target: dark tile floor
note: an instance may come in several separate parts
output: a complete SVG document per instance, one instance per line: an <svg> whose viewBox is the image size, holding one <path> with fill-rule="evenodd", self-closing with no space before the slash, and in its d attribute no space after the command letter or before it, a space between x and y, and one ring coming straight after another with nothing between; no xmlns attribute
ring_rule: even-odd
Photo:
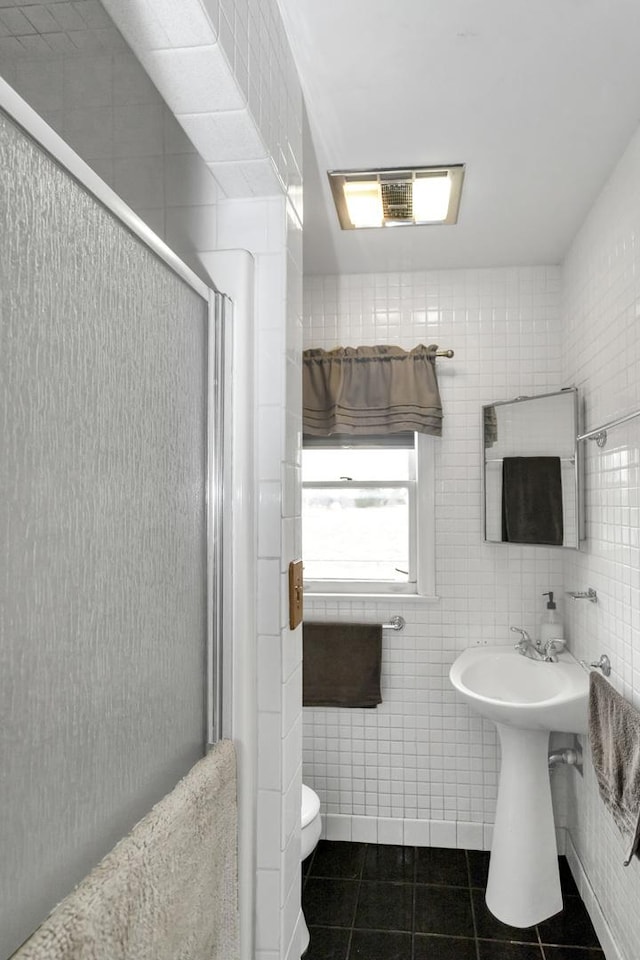
<svg viewBox="0 0 640 960"><path fill-rule="evenodd" d="M321 841L316 850L303 865L303 906L312 939L304 960L605 960L597 938L564 858L560 859L564 911L534 927L524 929L507 926L491 916L484 901L489 856L488 852Z"/></svg>

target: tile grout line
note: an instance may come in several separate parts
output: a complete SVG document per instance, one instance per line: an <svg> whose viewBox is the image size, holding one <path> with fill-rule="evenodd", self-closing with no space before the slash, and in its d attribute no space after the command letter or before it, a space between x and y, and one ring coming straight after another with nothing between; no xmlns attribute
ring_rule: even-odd
<svg viewBox="0 0 640 960"><path fill-rule="evenodd" d="M539 925L536 924L536 932L538 939L538 943L540 950L542 960L546 960L546 952L543 945L540 933Z"/></svg>
<svg viewBox="0 0 640 960"><path fill-rule="evenodd" d="M413 869L412 873L413 879L412 888L412 910L411 933L411 960L415 960L416 938L416 908L417 886L417 869L418 851L416 846L409 848L413 850Z"/></svg>
<svg viewBox="0 0 640 960"><path fill-rule="evenodd" d="M350 957L356 918L359 904L362 880L369 845L368 843L364 845L364 852L361 863L359 874L357 881L358 885L352 918L352 922L349 933L346 956L346 960L349 960Z"/></svg>
<svg viewBox="0 0 640 960"><path fill-rule="evenodd" d="M471 882L471 867L467 850L464 850L467 869L467 875L469 886L469 894L472 918L474 937L474 941L476 956L476 960L480 960L480 948L477 927L472 885Z"/></svg>
<svg viewBox="0 0 640 960"><path fill-rule="evenodd" d="M303 881L302 888L304 889L310 876L313 865L316 855L317 846L312 852L310 861L307 867L305 872L303 872Z"/></svg>

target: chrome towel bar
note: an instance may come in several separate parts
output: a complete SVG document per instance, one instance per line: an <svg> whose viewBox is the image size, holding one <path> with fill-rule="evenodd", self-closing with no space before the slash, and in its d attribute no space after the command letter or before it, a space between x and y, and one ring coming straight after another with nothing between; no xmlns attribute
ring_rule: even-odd
<svg viewBox="0 0 640 960"><path fill-rule="evenodd" d="M565 591L566 595L570 597L574 600L585 599L592 603L597 603L597 592L592 588L588 588L588 590L580 592L572 591Z"/></svg>
<svg viewBox="0 0 640 960"><path fill-rule="evenodd" d="M639 410L624 416L616 419L607 423L600 427L591 430L577 437L577 441L588 440L594 440L600 448L605 446L607 439L607 431L617 426L627 422L640 416L640 410Z"/></svg>
<svg viewBox="0 0 640 960"><path fill-rule="evenodd" d="M405 619L399 615L391 617L389 622L381 625L383 629L389 629L397 631L403 630L406 624Z"/></svg>

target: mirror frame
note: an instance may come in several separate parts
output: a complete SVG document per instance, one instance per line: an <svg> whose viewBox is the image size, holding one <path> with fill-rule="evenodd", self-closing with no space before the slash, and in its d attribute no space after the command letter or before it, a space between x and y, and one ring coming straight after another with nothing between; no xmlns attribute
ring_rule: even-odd
<svg viewBox="0 0 640 960"><path fill-rule="evenodd" d="M480 429L482 466L481 488L482 494L482 533L484 542L497 545L503 544L529 547L542 546L552 549L568 549L579 550L581 543L585 538L584 529L583 471L582 448L577 438L581 433L579 395L577 387L569 387L556 391L534 395L521 395L511 399L482 404ZM486 474L485 413L487 409L563 395L573 394L574 429L573 450L575 486L576 492L576 531L575 544L557 545L514 542L499 540L491 540L487 538L487 505Z"/></svg>

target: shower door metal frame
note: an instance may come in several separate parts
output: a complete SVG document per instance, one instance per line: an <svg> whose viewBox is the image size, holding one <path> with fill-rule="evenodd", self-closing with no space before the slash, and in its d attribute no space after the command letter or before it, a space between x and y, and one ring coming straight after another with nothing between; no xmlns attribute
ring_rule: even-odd
<svg viewBox="0 0 640 960"><path fill-rule="evenodd" d="M207 425L206 480L206 566L207 622L205 680L205 748L228 733L223 726L223 692L223 598L224 540L223 536L225 459L225 395L228 391L225 375L228 339L225 335L225 316L229 315L230 300L212 285L208 285L167 246L151 229L44 120L7 82L0 77L0 109L104 207L157 256L195 292L200 296L207 306L206 340L207 358L207 396L205 401Z"/></svg>
<svg viewBox="0 0 640 960"><path fill-rule="evenodd" d="M208 384L207 399L207 593L206 730L208 747L224 736L230 736L230 731L225 729L225 719L229 714L224 698L224 637L226 545L224 536L225 522L225 492L228 481L227 474L230 463L227 448L229 439L225 427L228 421L229 395L229 383L225 373L228 367L231 345L227 322L231 311L231 301L223 294L210 289L209 294L207 375Z"/></svg>

